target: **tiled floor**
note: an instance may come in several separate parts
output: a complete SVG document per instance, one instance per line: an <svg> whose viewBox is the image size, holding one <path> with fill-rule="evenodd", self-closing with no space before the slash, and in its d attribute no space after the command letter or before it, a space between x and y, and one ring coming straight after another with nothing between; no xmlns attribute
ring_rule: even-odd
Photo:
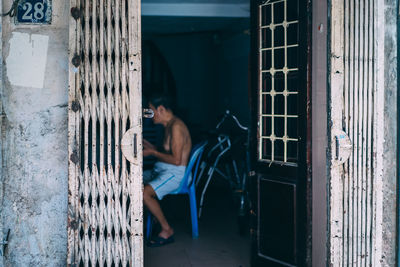
<svg viewBox="0 0 400 267"><path fill-rule="evenodd" d="M200 267L204 266L211 267L230 267L249 266L250 258L250 237L248 233L244 236L239 235L238 230L236 214L232 199L229 191L213 188L207 193L206 202L202 218L199 222L199 230L200 234L199 239L195 240L191 239L191 228L188 205L188 200L183 196L175 196L166 198L162 203L163 208L170 223L175 231L175 242L160 248L153 248L145 247L145 267L188 267L186 266Z"/></svg>

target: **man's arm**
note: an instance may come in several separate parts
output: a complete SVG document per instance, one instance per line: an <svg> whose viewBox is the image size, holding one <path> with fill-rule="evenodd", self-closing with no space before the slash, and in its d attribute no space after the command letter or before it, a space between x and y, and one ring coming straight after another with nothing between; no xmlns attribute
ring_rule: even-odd
<svg viewBox="0 0 400 267"><path fill-rule="evenodd" d="M182 126L180 124L176 124L172 126L171 135L171 154L163 153L158 151L154 149L146 148L144 149L143 154L144 156L148 156L150 155L154 156L159 160L163 162L175 165L181 165L183 148L184 148L184 141L185 137L184 135Z"/></svg>

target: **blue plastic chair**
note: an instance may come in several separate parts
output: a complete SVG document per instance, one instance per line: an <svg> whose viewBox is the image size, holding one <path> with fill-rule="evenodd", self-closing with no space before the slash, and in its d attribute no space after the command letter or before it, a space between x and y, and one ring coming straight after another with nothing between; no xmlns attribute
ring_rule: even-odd
<svg viewBox="0 0 400 267"><path fill-rule="evenodd" d="M203 141L193 147L191 153L189 162L186 168L184 177L179 188L174 192L170 193L170 195L185 194L189 194L191 216L192 228L192 238L195 239L199 237L198 224L197 207L195 185L196 187L196 181L199 164L201 160L200 160L207 142L208 141ZM152 215L149 211L147 219L146 239L150 239L152 228ZM189 184L189 179L192 173L192 179Z"/></svg>

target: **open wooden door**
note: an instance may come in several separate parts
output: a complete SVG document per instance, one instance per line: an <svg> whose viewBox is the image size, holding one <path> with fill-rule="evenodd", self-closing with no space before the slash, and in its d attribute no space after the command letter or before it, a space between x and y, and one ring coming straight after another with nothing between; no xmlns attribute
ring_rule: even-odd
<svg viewBox="0 0 400 267"><path fill-rule="evenodd" d="M308 209L311 205L311 201L308 197L310 185L310 171L311 146L309 141L311 137L310 114L310 87L309 66L310 60L309 7L309 1L301 0L254 0L252 4L252 32L253 36L252 49L253 62L252 67L252 89L253 125L252 152L256 175L252 181L252 202L255 204L252 211L252 266L305 266L310 263L306 260L310 246L307 241L311 232L308 226L311 219Z"/></svg>
<svg viewBox="0 0 400 267"><path fill-rule="evenodd" d="M142 160L141 63L140 6L140 0L70 0L71 8L69 53L70 57L69 71L69 104L68 108L69 124L69 147L68 250L67 266L143 266L142 201Z"/></svg>

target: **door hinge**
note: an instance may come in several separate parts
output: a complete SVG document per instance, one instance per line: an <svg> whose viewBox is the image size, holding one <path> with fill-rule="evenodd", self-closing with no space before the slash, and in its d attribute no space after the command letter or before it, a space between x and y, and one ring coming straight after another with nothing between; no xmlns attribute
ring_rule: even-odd
<svg viewBox="0 0 400 267"><path fill-rule="evenodd" d="M71 108L73 112L75 112L79 111L80 107L79 101L77 100L73 100L71 104Z"/></svg>
<svg viewBox="0 0 400 267"><path fill-rule="evenodd" d="M77 151L78 150L73 150L72 154L70 156L70 160L76 165L79 161L79 157Z"/></svg>
<svg viewBox="0 0 400 267"><path fill-rule="evenodd" d="M82 17L83 14L81 9L77 7L72 7L71 10L71 16L76 20L77 20Z"/></svg>
<svg viewBox="0 0 400 267"><path fill-rule="evenodd" d="M77 68L79 67L81 63L81 59L80 55L76 54L75 54L71 61L72 64Z"/></svg>

